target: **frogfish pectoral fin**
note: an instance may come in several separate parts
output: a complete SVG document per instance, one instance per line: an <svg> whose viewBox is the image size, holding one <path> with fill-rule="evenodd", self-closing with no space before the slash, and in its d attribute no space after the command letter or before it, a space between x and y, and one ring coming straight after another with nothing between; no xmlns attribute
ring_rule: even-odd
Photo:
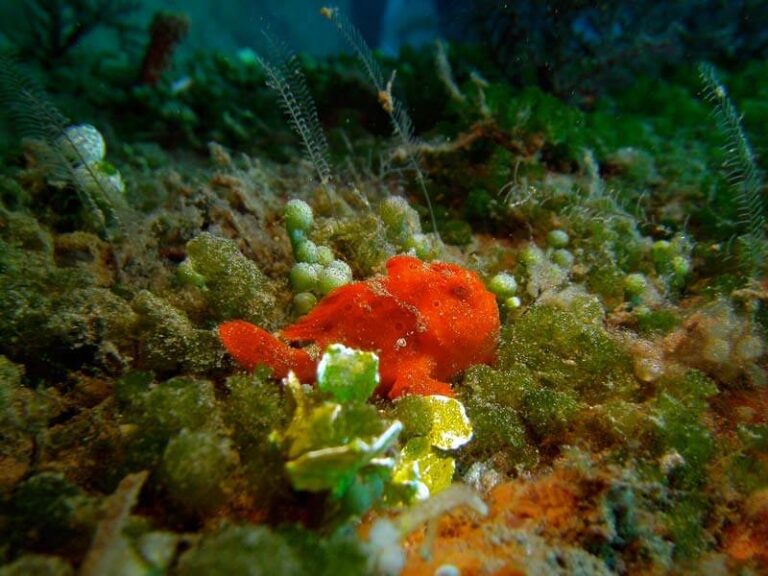
<svg viewBox="0 0 768 576"><path fill-rule="evenodd" d="M265 365L273 369L273 375L277 378L284 378L292 369L302 382L310 382L315 380L315 362L306 351L290 347L276 338L268 332L248 322L241 320L235 320L222 323L218 329L220 341L237 362L249 371L260 365Z"/></svg>
<svg viewBox="0 0 768 576"><path fill-rule="evenodd" d="M431 376L434 363L431 359L419 358L401 364L394 382L387 394L391 400L407 394L415 394L424 396L433 395L454 396L454 392L448 383L437 380Z"/></svg>

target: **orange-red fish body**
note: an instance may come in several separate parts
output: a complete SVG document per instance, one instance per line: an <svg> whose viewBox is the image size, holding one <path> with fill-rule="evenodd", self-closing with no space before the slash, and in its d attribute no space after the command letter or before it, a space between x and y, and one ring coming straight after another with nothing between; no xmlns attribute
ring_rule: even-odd
<svg viewBox="0 0 768 576"><path fill-rule="evenodd" d="M261 364L272 367L275 377L283 377L292 369L303 382L314 381L316 362L304 349L290 347L286 342L293 344L314 343L322 350L332 343L341 343L351 347L376 352L380 360L380 391L393 398L406 393L451 395L450 379L471 365L493 362L499 334L499 315L495 297L476 274L458 266L444 263L425 263L411 256L395 256L386 261L387 275L347 285L333 291L308 314L279 334L282 341L252 324L237 320L224 323L219 328L220 340L238 362L249 370Z"/></svg>

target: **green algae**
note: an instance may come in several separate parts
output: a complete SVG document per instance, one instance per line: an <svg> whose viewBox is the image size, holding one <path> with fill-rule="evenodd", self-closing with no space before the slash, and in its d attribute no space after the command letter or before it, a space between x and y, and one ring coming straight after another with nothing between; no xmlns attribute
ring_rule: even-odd
<svg viewBox="0 0 768 576"><path fill-rule="evenodd" d="M361 549L350 536L340 532L335 533L328 539L320 540L307 531L297 528L284 530L278 534L264 527L230 525L207 537L181 557L178 573L184 576L200 576L217 573L228 573L234 576L250 574L282 574L299 576L311 573L324 576L339 575L349 575L365 573L365 558Z"/></svg>
<svg viewBox="0 0 768 576"><path fill-rule="evenodd" d="M303 573L301 562L284 538L270 532L266 527L229 526L207 538L198 546L186 552L180 559L179 574L183 576L202 576L210 574L274 574L299 575Z"/></svg>
<svg viewBox="0 0 768 576"><path fill-rule="evenodd" d="M225 502L227 496L225 483L232 474L238 462L237 453L233 451L228 438L206 431L190 431L185 428L167 442L160 466L162 483L171 500L185 512L193 515L202 516L212 513Z"/></svg>
<svg viewBox="0 0 768 576"><path fill-rule="evenodd" d="M338 344L329 347L325 352L318 366L318 377L317 381L318 389L332 396L334 400L342 404L365 402L371 395L379 384L379 362L376 354L348 348Z"/></svg>
<svg viewBox="0 0 768 576"><path fill-rule="evenodd" d="M145 290L138 293L132 302L132 308L139 317L138 325L140 337L145 344L145 353L143 357L143 368L160 372L172 372L180 370L196 373L205 371L216 365L220 360L220 351L216 337L210 330L198 328L193 324L186 314L162 298L149 291Z"/></svg>
<svg viewBox="0 0 768 576"><path fill-rule="evenodd" d="M206 289L204 293L206 300L217 321L235 318L242 318L259 325L268 325L275 306L275 298L268 280L255 263L242 256L235 242L203 232L187 244L188 267L199 275Z"/></svg>

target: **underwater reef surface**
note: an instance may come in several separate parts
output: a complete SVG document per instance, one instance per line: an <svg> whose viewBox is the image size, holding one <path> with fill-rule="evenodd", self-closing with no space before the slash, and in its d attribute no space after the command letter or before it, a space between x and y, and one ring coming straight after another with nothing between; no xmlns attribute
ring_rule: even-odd
<svg viewBox="0 0 768 576"><path fill-rule="evenodd" d="M375 57L342 13L324 8L325 23L352 43L353 54L321 60L294 56L273 41L269 50L229 56L211 53L171 64L187 23L178 15L158 16L149 33L164 24L165 52L150 63L156 43L130 63L100 67L83 56L37 74L5 56L0 62L0 93L6 125L0 183L0 575L417 574L768 574L768 384L766 380L765 186L758 151L766 149L768 64L758 59L720 67L684 65L569 101L533 85L513 86L477 46L452 44L402 51L398 60Z"/></svg>

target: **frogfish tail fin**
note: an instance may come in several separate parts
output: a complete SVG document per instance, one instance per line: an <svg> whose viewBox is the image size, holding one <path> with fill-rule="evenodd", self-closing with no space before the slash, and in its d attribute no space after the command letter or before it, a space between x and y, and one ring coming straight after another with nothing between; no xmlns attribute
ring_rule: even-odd
<svg viewBox="0 0 768 576"><path fill-rule="evenodd" d="M276 338L272 334L248 322L242 320L226 321L219 326L218 331L220 340L226 349L245 369L250 371L259 365L265 365L273 369L273 375L277 378L284 378L292 369L302 382L310 382L314 380L315 374L315 363L305 350L292 348Z"/></svg>

